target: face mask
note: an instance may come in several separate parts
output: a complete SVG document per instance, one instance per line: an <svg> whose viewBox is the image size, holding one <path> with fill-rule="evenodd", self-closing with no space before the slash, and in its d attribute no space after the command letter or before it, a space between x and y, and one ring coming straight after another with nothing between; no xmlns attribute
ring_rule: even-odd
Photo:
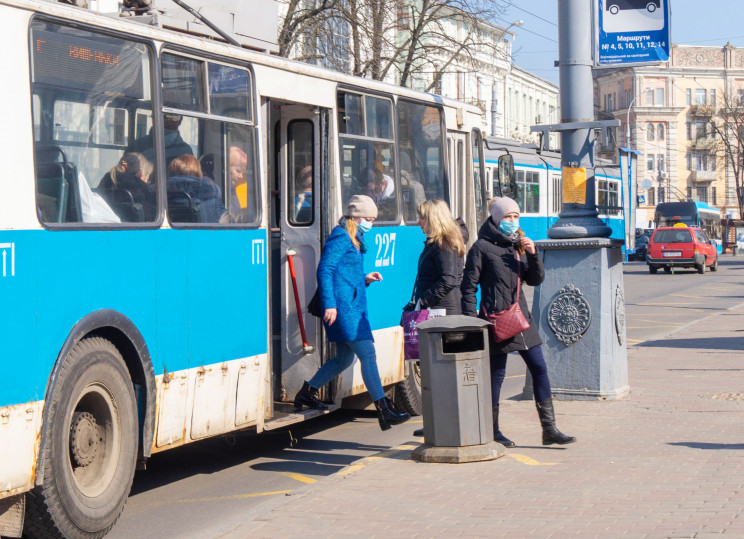
<svg viewBox="0 0 744 539"><path fill-rule="evenodd" d="M360 222L357 226L361 233L363 234L369 232L372 228L372 222L368 221L362 218Z"/></svg>
<svg viewBox="0 0 744 539"><path fill-rule="evenodd" d="M518 219L515 221L501 221L499 226L500 230L508 236L512 235L512 234L516 233L519 228L519 221Z"/></svg>

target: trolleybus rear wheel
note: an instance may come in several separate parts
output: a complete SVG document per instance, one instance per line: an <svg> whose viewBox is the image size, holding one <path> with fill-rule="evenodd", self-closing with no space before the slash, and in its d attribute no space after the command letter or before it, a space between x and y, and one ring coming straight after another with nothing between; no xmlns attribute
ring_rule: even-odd
<svg viewBox="0 0 744 539"><path fill-rule="evenodd" d="M121 355L112 343L102 338L93 337L83 339L74 346L61 365L54 390L45 405L46 410L47 434L40 449L40 465L43 469L43 483L27 495L26 535L33 538L60 537L86 539L102 537L111 529L122 512L132 484L136 462L138 442L137 411L132 382Z"/></svg>
<svg viewBox="0 0 744 539"><path fill-rule="evenodd" d="M421 415L423 406L422 399L420 365L419 360L406 360L406 378L395 386L395 402L398 407L411 414L416 416Z"/></svg>

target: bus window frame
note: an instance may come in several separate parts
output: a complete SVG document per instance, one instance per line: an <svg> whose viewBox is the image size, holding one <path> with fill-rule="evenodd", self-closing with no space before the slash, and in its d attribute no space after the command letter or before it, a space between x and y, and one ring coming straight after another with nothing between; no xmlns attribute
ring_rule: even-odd
<svg viewBox="0 0 744 539"><path fill-rule="evenodd" d="M447 134L444 106L440 103L428 102L402 96L395 96L395 100L394 121L396 129L396 146L395 151L397 160L399 156L400 141L398 137L399 130L398 119L398 102L404 102L433 107L439 111L440 115L440 122L441 144L440 148L441 166L443 189L444 194L443 199L451 208L451 196L449 188L449 178L448 174L450 143ZM399 207L400 222L407 226L420 227L418 220L414 221L406 221ZM398 182L400 183L399 177L400 173L398 171Z"/></svg>
<svg viewBox="0 0 744 539"><path fill-rule="evenodd" d="M32 126L31 142L33 150L34 186L34 204L37 219L43 228L52 231L88 230L103 231L128 230L153 230L162 228L164 221L165 185L156 176L156 196L157 205L155 220L147 222L95 223L75 222L48 222L41 219L38 203L39 186L36 171L36 144L46 142L53 143L53 140L45 141L35 139L36 132L33 128L34 111L33 106L34 87L33 76L33 45L32 28L35 23L49 24L88 32L92 34L106 36L143 45L146 49L150 63L150 86L152 111L162 108L160 101L160 83L159 56L154 41L128 33L54 17L42 14L34 14L29 20L27 31L29 52L28 77ZM155 151L156 161L159 162L162 152L157 145ZM39 96L39 105L43 107L43 100ZM157 137L157 126L159 122L154 122ZM162 123L159 138L162 139ZM129 122L134 125L133 117ZM152 163L157 171L156 163Z"/></svg>
<svg viewBox="0 0 744 539"><path fill-rule="evenodd" d="M162 172L162 179L161 186L163 190L162 209L171 228L180 230L199 229L257 229L262 227L266 204L264 199L265 193L262 183L261 164L259 160L260 131L258 121L257 85L255 72L250 62L233 59L212 53L195 50L191 48L176 44L164 42L161 46L157 59L158 99L160 105L157 114L153 113L161 127L160 140L163 140L163 114L169 112L199 119L212 120L247 126L253 129L253 150L254 176L256 184L255 194L258 205L255 219L247 223L193 223L173 222L167 214L167 188L166 184L167 172L165 161L164 148L160 151L162 160L157 165ZM230 117L167 107L163 106L161 93L162 83L161 79L162 67L160 59L163 55L169 53L184 56L200 61L217 63L246 70L249 74L250 78L251 103L249 109L251 118L247 120L242 120ZM209 71L208 67L204 70L202 83L205 88L205 101L209 109L209 93L208 83Z"/></svg>
<svg viewBox="0 0 744 539"><path fill-rule="evenodd" d="M388 144L392 141L392 153L395 160L396 171L393 178L395 183L396 215L394 220L384 221L378 218L372 226L397 226L404 222L400 205L401 201L398 146L399 145L397 115L397 104L396 95L389 93L353 85L337 84L335 91L336 104L341 92L352 93L363 97L368 96L390 100L392 117L391 119L392 139L386 139L361 135L341 133L338 117L338 106L334 112L334 126L337 138L338 164L337 186L343 202L344 192L342 178L343 151L342 146L344 139L368 141L372 143L377 142ZM366 104L362 98L362 115L366 134L367 128ZM341 213L346 213L344 208Z"/></svg>

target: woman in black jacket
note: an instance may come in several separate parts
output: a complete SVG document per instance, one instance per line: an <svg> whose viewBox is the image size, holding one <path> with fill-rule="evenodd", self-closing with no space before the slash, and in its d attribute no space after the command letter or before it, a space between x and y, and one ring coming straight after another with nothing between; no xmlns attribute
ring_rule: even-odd
<svg viewBox="0 0 744 539"><path fill-rule="evenodd" d="M504 197L493 202L490 208L491 216L482 226L478 234L478 240L469 251L462 281L462 309L464 314L485 317L485 313L497 313L510 307L516 301L519 278L530 286L538 286L545 278L544 266L533 241L525 236L519 225L519 205L512 199ZM541 348L541 342L535 322L529 310L524 295L519 292L519 305L530 325L527 330L501 342L496 342L491 332L489 341L494 435L495 440L507 447L514 447L515 443L500 433L498 421L500 390L505 376L507 353L514 351L519 352L533 377L534 396L543 431L543 445L572 443L577 440L560 432L556 427L549 379ZM476 310L476 292L479 284L481 288L480 310Z"/></svg>
<svg viewBox="0 0 744 539"><path fill-rule="evenodd" d="M419 304L421 309L446 309L446 315L461 314L461 296L460 287L463 269L463 257L465 253L463 234L458 224L452 217L447 203L440 199L431 199L420 204L417 209L419 218L418 223L427 237L424 248L419 258L414 298Z"/></svg>

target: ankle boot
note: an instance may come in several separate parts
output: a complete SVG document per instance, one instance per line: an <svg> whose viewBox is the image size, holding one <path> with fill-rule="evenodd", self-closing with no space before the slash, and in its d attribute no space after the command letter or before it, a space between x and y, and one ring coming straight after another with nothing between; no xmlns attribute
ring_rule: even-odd
<svg viewBox="0 0 744 539"><path fill-rule="evenodd" d="M392 401L386 397L384 397L374 402L376 408L378 412L378 419L381 430L385 431L391 428L391 425L395 425L406 421L411 418L410 414L397 410Z"/></svg>
<svg viewBox="0 0 744 539"><path fill-rule="evenodd" d="M308 382L304 382L302 387L295 397L294 404L296 410L301 410L304 405L311 409L322 410L327 410L330 406L318 400L317 389L310 386Z"/></svg>
<svg viewBox="0 0 744 539"><path fill-rule="evenodd" d="M494 441L501 444L505 447L510 448L515 447L515 443L511 440L504 436L501 432L499 428L499 422L498 418L499 414L499 406L492 406L493 414L493 425Z"/></svg>
<svg viewBox="0 0 744 539"><path fill-rule="evenodd" d="M559 444L562 445L576 442L576 438L564 434L557 429L555 425L555 420L553 403L552 399L547 399L541 402L536 402L536 406L543 430L543 445Z"/></svg>

